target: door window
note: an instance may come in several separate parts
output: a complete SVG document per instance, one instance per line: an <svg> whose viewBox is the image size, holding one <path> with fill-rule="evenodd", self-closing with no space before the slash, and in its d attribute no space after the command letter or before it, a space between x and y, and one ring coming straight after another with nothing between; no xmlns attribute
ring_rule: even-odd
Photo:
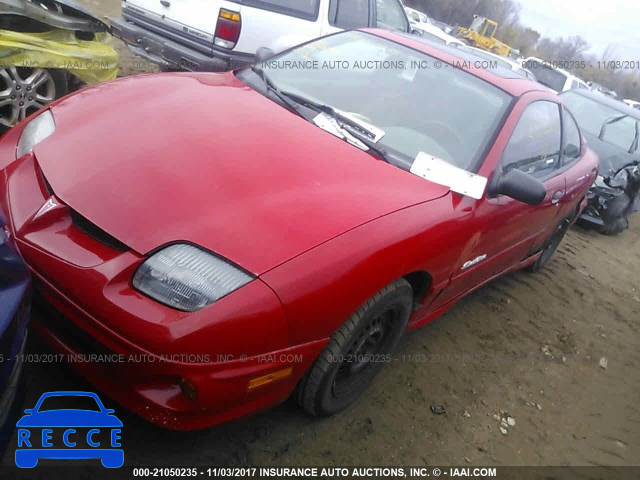
<svg viewBox="0 0 640 480"><path fill-rule="evenodd" d="M329 21L330 25L345 29L352 29L361 28L369 26L369 20L370 0L331 0L329 8Z"/></svg>
<svg viewBox="0 0 640 480"><path fill-rule="evenodd" d="M563 136L563 165L566 165L580 158L581 150L581 137L579 129L575 120L567 110L563 108L562 110Z"/></svg>
<svg viewBox="0 0 640 480"><path fill-rule="evenodd" d="M507 172L513 169L518 169L539 178L548 177L558 170L560 163L561 137L561 126L559 105L555 103L546 101L537 101L527 107L521 117L503 154L502 165L503 171Z"/></svg>
<svg viewBox="0 0 640 480"><path fill-rule="evenodd" d="M378 28L382 28L407 32L409 28L408 21L404 10L398 0L376 0L376 10L377 16L376 23Z"/></svg>

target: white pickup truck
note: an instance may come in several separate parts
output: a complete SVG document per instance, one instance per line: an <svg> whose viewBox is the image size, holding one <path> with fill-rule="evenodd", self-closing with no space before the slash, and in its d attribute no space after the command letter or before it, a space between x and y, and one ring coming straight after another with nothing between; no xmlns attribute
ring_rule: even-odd
<svg viewBox="0 0 640 480"><path fill-rule="evenodd" d="M122 17L111 19L113 35L123 40L134 53L160 66L162 70L224 71L252 63L259 48L265 47L277 52L318 37L342 30L369 27L411 32L410 24L400 0L123 0Z"/></svg>

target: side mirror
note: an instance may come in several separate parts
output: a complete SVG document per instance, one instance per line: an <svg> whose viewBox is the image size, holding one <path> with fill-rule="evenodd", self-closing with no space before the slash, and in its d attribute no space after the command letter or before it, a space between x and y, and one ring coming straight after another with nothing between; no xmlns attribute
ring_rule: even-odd
<svg viewBox="0 0 640 480"><path fill-rule="evenodd" d="M499 177L490 192L495 195L504 195L530 205L539 205L544 199L547 193L544 184L530 175L520 170L514 169Z"/></svg>
<svg viewBox="0 0 640 480"><path fill-rule="evenodd" d="M266 60L274 55L274 51L269 48L265 47L261 47L256 51L255 58L257 64Z"/></svg>

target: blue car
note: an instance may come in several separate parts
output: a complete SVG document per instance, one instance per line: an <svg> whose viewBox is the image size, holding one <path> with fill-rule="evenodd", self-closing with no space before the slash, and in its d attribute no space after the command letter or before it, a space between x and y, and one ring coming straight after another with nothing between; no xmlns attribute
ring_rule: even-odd
<svg viewBox="0 0 640 480"><path fill-rule="evenodd" d="M0 456L1 458L11 437L19 409L23 390L20 387L20 376L23 363L20 358L25 346L28 319L30 310L30 273L13 246L10 232L6 226L3 214L0 209Z"/></svg>
<svg viewBox="0 0 640 480"><path fill-rule="evenodd" d="M18 443L15 455L16 465L21 468L34 468L40 459L100 459L105 468L120 468L124 463L124 452L121 446L121 434L122 422L113 414L114 410L106 409L99 398L95 393L75 391L48 392L42 395L34 408L25 410L26 415L17 422L18 434Z"/></svg>

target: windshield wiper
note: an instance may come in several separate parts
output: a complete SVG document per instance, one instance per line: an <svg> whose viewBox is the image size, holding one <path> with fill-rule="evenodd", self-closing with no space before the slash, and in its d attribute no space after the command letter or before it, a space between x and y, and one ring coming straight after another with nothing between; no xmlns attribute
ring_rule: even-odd
<svg viewBox="0 0 640 480"><path fill-rule="evenodd" d="M388 163L393 164L397 163L394 158L393 159L387 150L381 147L371 140L363 136L357 136L356 138L368 148L367 152L381 159Z"/></svg>
<svg viewBox="0 0 640 480"><path fill-rule="evenodd" d="M286 106L292 111L302 117L306 119L306 118L301 112L299 106L294 102L289 99L287 95L282 92L273 82L269 77L263 68L258 67L257 65L253 65L251 69L263 82L265 86L266 91L270 92L274 95Z"/></svg>
<svg viewBox="0 0 640 480"><path fill-rule="evenodd" d="M280 90L268 76L264 70L256 65L252 65L251 70L261 78L268 92L272 92L280 101L300 116L307 119L305 115L300 111L300 104L326 114L333 118L343 130L345 126L350 127L345 133L357 135L355 139L366 147L366 151L383 160L388 163L396 163L385 149L378 146L376 143L384 135L384 131L352 117L346 113L340 111L329 105L322 104L302 96L292 93ZM345 138L349 143L354 144L349 139ZM360 148L357 144L356 147Z"/></svg>
<svg viewBox="0 0 640 480"><path fill-rule="evenodd" d="M385 135L384 131L357 118L332 106L320 103L300 95L291 92L281 91L281 94L298 103L329 115L337 122L343 126L348 126L350 132L358 134L359 138L368 138L374 145Z"/></svg>

